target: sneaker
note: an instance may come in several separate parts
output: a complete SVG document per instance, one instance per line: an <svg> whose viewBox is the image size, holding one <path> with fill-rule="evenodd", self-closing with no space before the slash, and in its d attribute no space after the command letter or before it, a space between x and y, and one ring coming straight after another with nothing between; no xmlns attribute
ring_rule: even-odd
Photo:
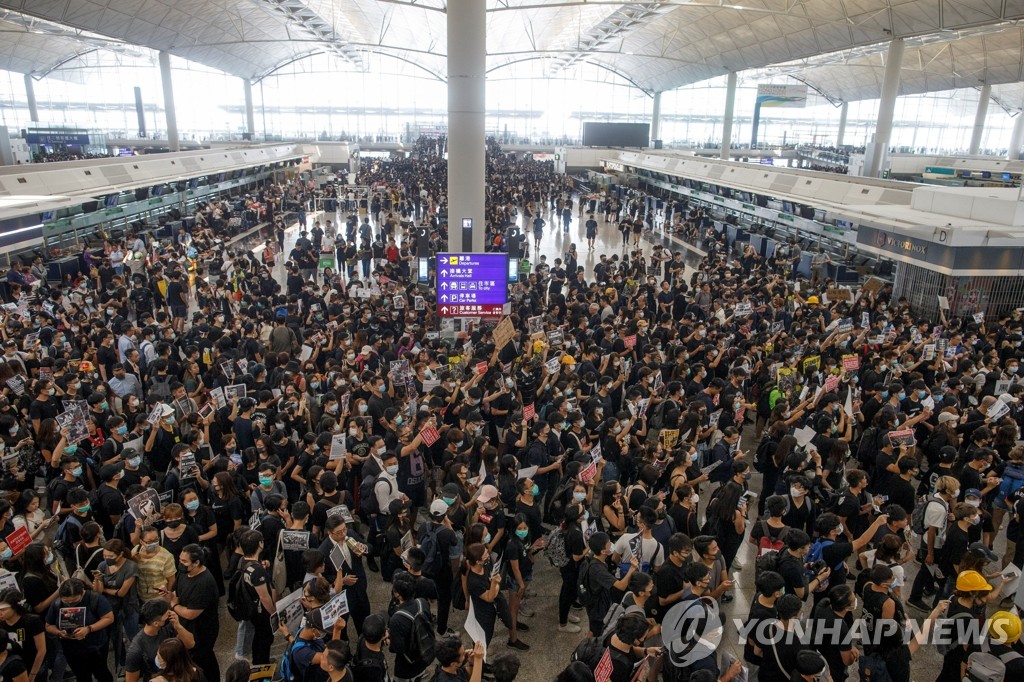
<svg viewBox="0 0 1024 682"><path fill-rule="evenodd" d="M916 600L908 600L907 604L923 612L928 613L932 610L931 607L924 603L920 598Z"/></svg>
<svg viewBox="0 0 1024 682"><path fill-rule="evenodd" d="M517 631L528 632L530 628L525 624L521 623L520 624L517 620L516 627Z"/></svg>
<svg viewBox="0 0 1024 682"><path fill-rule="evenodd" d="M568 617L569 622L575 624L579 624L581 621L580 617L574 614L570 614Z"/></svg>
<svg viewBox="0 0 1024 682"><path fill-rule="evenodd" d="M577 625L573 623L567 623L558 626L558 631L564 633L573 633L573 634L581 632L581 628Z"/></svg>
<svg viewBox="0 0 1024 682"><path fill-rule="evenodd" d="M520 640L515 641L508 641L506 645L510 648L517 649L521 651L527 651L531 647Z"/></svg>
<svg viewBox="0 0 1024 682"><path fill-rule="evenodd" d="M534 611L530 609L520 606L518 612L518 616L525 618L530 618L534 616Z"/></svg>

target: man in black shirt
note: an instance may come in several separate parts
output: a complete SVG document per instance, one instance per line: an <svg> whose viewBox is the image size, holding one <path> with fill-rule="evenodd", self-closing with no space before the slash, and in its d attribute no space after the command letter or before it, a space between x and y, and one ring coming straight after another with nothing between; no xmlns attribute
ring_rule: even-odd
<svg viewBox="0 0 1024 682"><path fill-rule="evenodd" d="M426 600L415 598L416 586L411 576L395 575L392 586L393 600L398 603L398 607L389 619L388 628L390 635L390 651L395 654L395 678L407 680L418 679L432 662L423 660L416 655L417 649L412 641L415 635L414 623L417 616L423 610L429 611L429 604Z"/></svg>
<svg viewBox="0 0 1024 682"><path fill-rule="evenodd" d="M192 659L203 671L208 680L220 680L220 670L214 649L219 633L219 591L216 581L205 565L205 551L199 544L189 544L183 548L179 558L180 573L175 584L175 592L170 595L171 608L174 614L183 621L185 626L194 637L196 645L191 652Z"/></svg>
<svg viewBox="0 0 1024 682"><path fill-rule="evenodd" d="M666 560L655 574L656 588L659 603L658 616L658 623L672 606L681 600L686 588L684 569L691 556L693 544L691 539L682 532L671 535L666 547L667 556Z"/></svg>
<svg viewBox="0 0 1024 682"><path fill-rule="evenodd" d="M94 494L95 502L95 520L100 524L104 531L105 537L114 538L114 528L126 510L126 505L123 493L118 488L118 483L123 475L121 464L108 464L101 467L99 475L102 483Z"/></svg>
<svg viewBox="0 0 1024 682"><path fill-rule="evenodd" d="M744 644L744 660L753 665L760 666L767 645L759 639L759 635L763 634L759 625L762 621L770 621L778 618L775 605L778 598L781 597L786 586L786 581L779 573L772 571L764 571L756 580L757 594L750 608L748 619L745 625L746 637Z"/></svg>

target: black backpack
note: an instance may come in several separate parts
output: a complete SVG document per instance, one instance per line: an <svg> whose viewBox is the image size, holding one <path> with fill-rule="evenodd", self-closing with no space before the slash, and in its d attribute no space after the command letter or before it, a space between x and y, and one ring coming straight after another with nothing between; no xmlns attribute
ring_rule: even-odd
<svg viewBox="0 0 1024 682"><path fill-rule="evenodd" d="M367 475L360 484L359 489L359 511L366 518L378 515L380 510L375 491L376 482L381 479L382 472L375 476ZM389 494L392 490L392 485L389 479L384 478L389 488Z"/></svg>
<svg viewBox="0 0 1024 682"><path fill-rule="evenodd" d="M772 446L778 444L766 436L759 445L755 453L753 464L754 470L760 473L765 473L768 468L769 459L773 456L768 453L772 450Z"/></svg>
<svg viewBox="0 0 1024 682"><path fill-rule="evenodd" d="M423 575L432 578L437 577L445 564L445 558L440 556L440 547L438 539L438 535L442 526L430 522L428 526L421 535L419 539L419 545L425 556L425 561L421 571Z"/></svg>
<svg viewBox="0 0 1024 682"><path fill-rule="evenodd" d="M593 588L590 576L590 572L595 560L589 557L584 559L580 568L578 576L578 602L586 608L594 605L597 601L597 596Z"/></svg>
<svg viewBox="0 0 1024 682"><path fill-rule="evenodd" d="M251 562L244 567L240 565L228 582L227 591L227 607L229 614L238 622L250 620L258 614L259 606L259 598L253 586L245 579L247 574L255 568L255 564Z"/></svg>
<svg viewBox="0 0 1024 682"><path fill-rule="evenodd" d="M405 609L398 610L395 614L410 620L412 624L405 656L409 662L424 662L428 664L435 660L436 644L435 634L436 626L436 621L424 599L415 599L417 610L414 614Z"/></svg>

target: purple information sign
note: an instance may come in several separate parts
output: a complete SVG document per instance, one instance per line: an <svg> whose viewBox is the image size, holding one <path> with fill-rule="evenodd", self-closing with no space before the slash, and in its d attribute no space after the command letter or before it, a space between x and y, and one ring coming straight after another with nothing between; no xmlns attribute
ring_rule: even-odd
<svg viewBox="0 0 1024 682"><path fill-rule="evenodd" d="M447 317L493 317L502 315L502 308L507 301L507 285L508 261L507 254L499 253L480 254L476 253L453 254L442 253L437 255L437 299L439 315Z"/></svg>

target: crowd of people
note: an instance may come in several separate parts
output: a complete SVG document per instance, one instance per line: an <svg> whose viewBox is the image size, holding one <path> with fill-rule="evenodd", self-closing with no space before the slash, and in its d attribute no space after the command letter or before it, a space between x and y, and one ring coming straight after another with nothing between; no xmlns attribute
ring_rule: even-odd
<svg viewBox="0 0 1024 682"><path fill-rule="evenodd" d="M562 636L572 653L551 666L560 681L662 679L677 682L846 679L907 682L918 648L944 645L906 635L910 615L984 627L944 648L939 680L958 680L970 666L1001 664L1007 677L1021 668L1020 620L1001 603L1014 576L999 564L1023 565L1024 447L1020 447L1022 323L1019 310L921 320L888 286L860 290L853 300L826 300L833 283L793 277L791 256L734 251L704 212L675 201L663 221L708 253L691 269L682 252L624 237L621 252L580 257L572 244L550 264L542 253L510 292L510 323L445 327L431 291L414 283L408 265L420 248L409 227L429 225L432 252L445 244L445 166L435 142L424 142L412 160L370 163L358 182L373 189L327 230L310 216L290 254L280 233L260 249L200 256L209 224L161 246L129 239L138 266L118 269L109 251L71 283L24 282L1 312L0 533L0 625L11 637L0 657L0 680L141 680L183 682L248 679L251 666L289 680L512 680L546 642ZM578 231L615 233L615 218L650 232L656 203L578 192L549 165L503 154L491 143L488 156L488 244L497 249L508 226L548 218L561 232L566 208L576 214ZM737 652L684 650L679 617L695 607L716 614L739 597L739 583L756 586ZM301 179L253 197L268 205L305 201L314 188ZM792 633L854 629L856 618L865 623L863 638L807 640ZM237 660L222 670L215 646L223 629ZM347 258L356 239L397 247ZM335 255L334 269L306 258ZM541 601L557 592L557 611Z"/></svg>

